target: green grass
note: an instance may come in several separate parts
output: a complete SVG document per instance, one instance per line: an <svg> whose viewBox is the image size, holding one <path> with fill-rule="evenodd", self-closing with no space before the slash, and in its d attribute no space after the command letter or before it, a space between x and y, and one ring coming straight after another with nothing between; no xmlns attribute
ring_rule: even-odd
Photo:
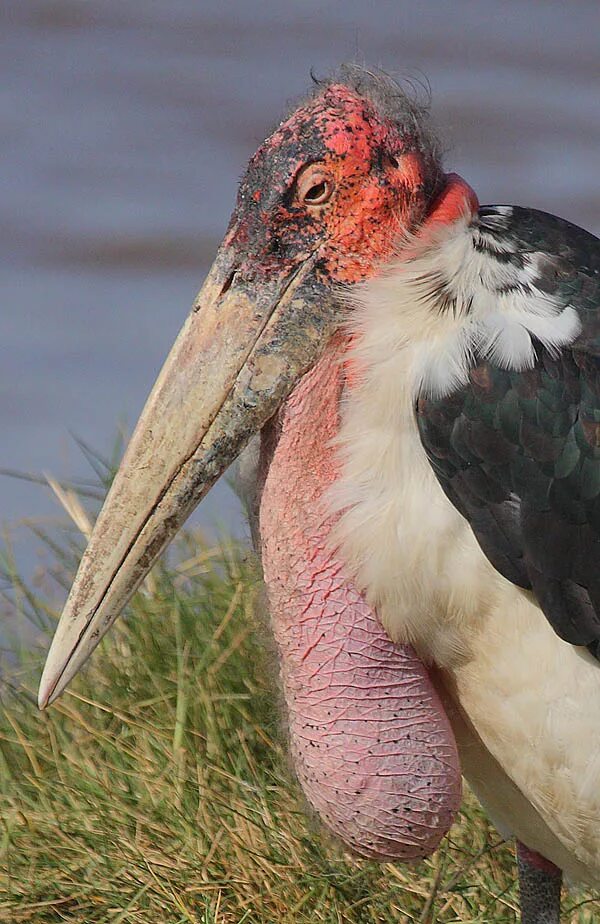
<svg viewBox="0 0 600 924"><path fill-rule="evenodd" d="M263 598L255 569L233 545L211 550L196 535L181 538L168 564L158 566L122 621L102 644L87 671L55 707L40 715L34 703L42 656L21 652L4 679L0 728L0 922L109 922L113 924L202 924L423 922L515 922L517 894L513 856L467 792L461 817L433 859L412 867L364 862L349 857L309 818L286 757L274 663L265 624ZM42 626L54 621L51 597L19 583L9 554L3 561L11 607ZM78 555L53 541L54 562L48 572L66 586ZM582 896L565 900L565 921L594 921L594 905Z"/></svg>

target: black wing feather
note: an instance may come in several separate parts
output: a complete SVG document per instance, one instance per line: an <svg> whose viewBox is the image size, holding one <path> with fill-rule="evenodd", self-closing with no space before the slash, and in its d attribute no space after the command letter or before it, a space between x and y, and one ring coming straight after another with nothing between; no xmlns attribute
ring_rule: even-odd
<svg viewBox="0 0 600 924"><path fill-rule="evenodd" d="M577 310L583 328L574 343L557 354L535 342L535 367L522 372L508 371L486 361L472 369L469 384L445 398L418 398L417 417L421 439L442 488L456 508L468 519L484 553L499 572L520 587L531 589L556 632L571 644L586 645L598 657L600 649L600 241L591 234L563 220L538 211L515 208L503 220L502 232L518 243L516 254L490 253L502 259L518 260L523 253L544 254L535 286ZM480 210L480 222L493 246L493 236L498 230L493 206Z"/></svg>

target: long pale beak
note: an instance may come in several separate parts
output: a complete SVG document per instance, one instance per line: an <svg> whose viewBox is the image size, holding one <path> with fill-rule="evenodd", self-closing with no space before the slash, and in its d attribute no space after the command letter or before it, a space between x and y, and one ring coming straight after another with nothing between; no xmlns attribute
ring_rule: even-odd
<svg viewBox="0 0 600 924"><path fill-rule="evenodd" d="M336 327L335 306L315 277L316 254L309 254L284 273L274 273L258 283L239 281L235 272L235 253L226 240L151 392L91 536L52 643L40 685L39 704L42 709L61 694L125 606L155 560L212 485L246 445L251 436L268 421L305 371L313 365Z"/></svg>

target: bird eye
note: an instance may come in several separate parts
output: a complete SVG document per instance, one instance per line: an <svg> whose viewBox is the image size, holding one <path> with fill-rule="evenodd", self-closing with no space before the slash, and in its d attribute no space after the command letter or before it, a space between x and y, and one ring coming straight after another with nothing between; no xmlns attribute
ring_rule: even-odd
<svg viewBox="0 0 600 924"><path fill-rule="evenodd" d="M393 154L386 153L383 158L385 165L394 169L397 169L400 165L399 161Z"/></svg>
<svg viewBox="0 0 600 924"><path fill-rule="evenodd" d="M332 196L334 189L334 184L330 176L318 165L308 165L299 175L297 181L297 196L300 202L308 206L319 206L326 203Z"/></svg>
<svg viewBox="0 0 600 924"><path fill-rule="evenodd" d="M304 200L305 202L314 204L323 202L329 197L330 193L329 187L325 180L311 187L304 195Z"/></svg>

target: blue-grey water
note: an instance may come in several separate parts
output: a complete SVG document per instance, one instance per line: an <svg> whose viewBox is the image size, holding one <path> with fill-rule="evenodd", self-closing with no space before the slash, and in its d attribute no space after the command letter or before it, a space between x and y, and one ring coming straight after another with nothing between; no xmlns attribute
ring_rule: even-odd
<svg viewBox="0 0 600 924"><path fill-rule="evenodd" d="M199 286L232 209L237 181L250 154L292 99L307 87L310 67L322 74L352 58L431 82L434 114L448 148L447 162L474 186L483 202L509 202L542 208L600 232L598 156L600 145L599 2L463 0L303 2L232 0L0 0L0 467L84 478L91 472L69 434L74 433L102 452L111 449L118 420L132 423ZM10 525L19 563L30 573L37 559L36 545L21 522L62 515L48 489L0 477L0 521ZM239 532L239 507L226 487L218 487L196 514L202 523L220 522Z"/></svg>

